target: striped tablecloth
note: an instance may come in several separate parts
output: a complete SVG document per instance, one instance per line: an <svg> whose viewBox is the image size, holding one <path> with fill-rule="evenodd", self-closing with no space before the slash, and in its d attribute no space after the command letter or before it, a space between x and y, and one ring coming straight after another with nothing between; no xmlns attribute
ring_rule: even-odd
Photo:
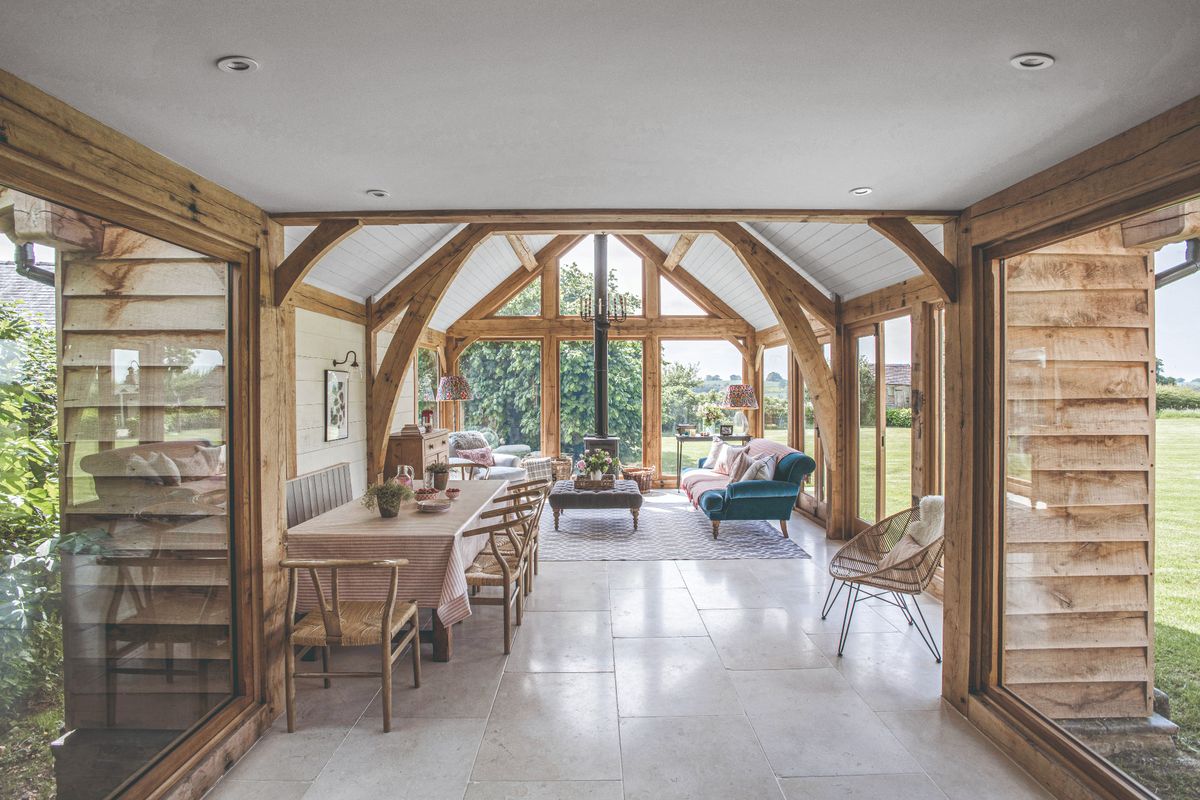
<svg viewBox="0 0 1200 800"><path fill-rule="evenodd" d="M397 518L383 519L376 511L365 509L357 499L288 529L287 548L289 558L407 558L410 563L399 570L399 601L416 600L419 607L436 609L440 623L449 626L466 618L471 612L464 570L489 541L485 535L463 539L462 532L479 525L479 514L490 506L492 499L508 485L506 480L451 481L449 486L460 488L462 493L449 512L438 514L418 513L414 504L401 509ZM344 600L382 601L387 595L390 573L386 570L339 570L339 597ZM301 573L298 600L301 611L316 606L316 596L310 580ZM322 577L323 587L329 592L328 575Z"/></svg>

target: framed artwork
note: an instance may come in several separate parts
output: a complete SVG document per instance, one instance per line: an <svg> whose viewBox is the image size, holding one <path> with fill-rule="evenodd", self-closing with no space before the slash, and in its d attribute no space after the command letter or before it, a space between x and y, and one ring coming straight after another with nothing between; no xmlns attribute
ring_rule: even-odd
<svg viewBox="0 0 1200 800"><path fill-rule="evenodd" d="M334 441L349 438L348 382L348 372L339 370L325 370L325 441Z"/></svg>
<svg viewBox="0 0 1200 800"><path fill-rule="evenodd" d="M733 436L733 425L729 424L721 424L719 430L719 435L723 437Z"/></svg>

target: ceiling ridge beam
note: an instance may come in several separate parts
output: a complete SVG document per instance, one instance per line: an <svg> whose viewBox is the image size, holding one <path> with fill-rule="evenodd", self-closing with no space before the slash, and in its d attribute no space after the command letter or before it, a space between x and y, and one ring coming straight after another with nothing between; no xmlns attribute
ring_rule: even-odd
<svg viewBox="0 0 1200 800"><path fill-rule="evenodd" d="M507 234L505 237L513 251L524 268L531 272L535 271L538 267L538 260L534 254L524 236L520 234Z"/></svg>
<svg viewBox="0 0 1200 800"><path fill-rule="evenodd" d="M751 230L738 223L723 223L716 226L715 234L730 246L755 279L763 295L774 309L777 304L771 298L782 290L794 296L799 306L808 311L830 330L836 327L836 310L834 301L810 282L790 264L784 260ZM780 322L786 324L784 319L777 310L775 314ZM806 318L805 325L811 330Z"/></svg>
<svg viewBox="0 0 1200 800"><path fill-rule="evenodd" d="M362 227L361 219L331 219L320 222L314 229L273 271L273 298L276 308L282 305L320 260L344 240Z"/></svg>
<svg viewBox="0 0 1200 800"><path fill-rule="evenodd" d="M665 271L670 272L680 265L681 261L699 236L701 234L694 232L689 233L681 233L663 261L662 267Z"/></svg>
<svg viewBox="0 0 1200 800"><path fill-rule="evenodd" d="M923 272L935 282L944 300L949 303L956 303L957 291L957 273L954 266L944 254L907 219L899 218L873 218L867 221L870 227L888 239L907 255Z"/></svg>

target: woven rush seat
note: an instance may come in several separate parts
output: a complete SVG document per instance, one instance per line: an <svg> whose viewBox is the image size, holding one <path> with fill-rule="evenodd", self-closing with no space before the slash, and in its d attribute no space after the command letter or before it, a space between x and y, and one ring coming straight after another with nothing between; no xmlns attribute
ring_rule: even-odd
<svg viewBox="0 0 1200 800"><path fill-rule="evenodd" d="M330 643L351 646L377 645L381 643L384 611L384 604L380 602L360 601L342 601L339 605L339 616L341 635L339 640L330 642L326 634L325 624L320 609L310 611L295 625L292 640L294 645L323 647ZM393 610L391 637L395 636L417 613L417 606L411 602L397 602Z"/></svg>
<svg viewBox="0 0 1200 800"><path fill-rule="evenodd" d="M468 585L487 586L502 586L505 582L505 576L499 560L492 554L484 552L479 554L466 570L465 575ZM507 553L501 548L501 554L507 562L510 569L510 574L517 569L520 562L519 556L510 549Z"/></svg>

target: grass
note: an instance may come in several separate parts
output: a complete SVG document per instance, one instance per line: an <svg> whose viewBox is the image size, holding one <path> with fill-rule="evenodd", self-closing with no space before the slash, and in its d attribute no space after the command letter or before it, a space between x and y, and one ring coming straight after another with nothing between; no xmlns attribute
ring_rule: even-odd
<svg viewBox="0 0 1200 800"><path fill-rule="evenodd" d="M49 744L59 736L62 723L61 701L44 708L30 710L14 718L0 736L0 797L28 800L48 800L55 796L54 766Z"/></svg>

